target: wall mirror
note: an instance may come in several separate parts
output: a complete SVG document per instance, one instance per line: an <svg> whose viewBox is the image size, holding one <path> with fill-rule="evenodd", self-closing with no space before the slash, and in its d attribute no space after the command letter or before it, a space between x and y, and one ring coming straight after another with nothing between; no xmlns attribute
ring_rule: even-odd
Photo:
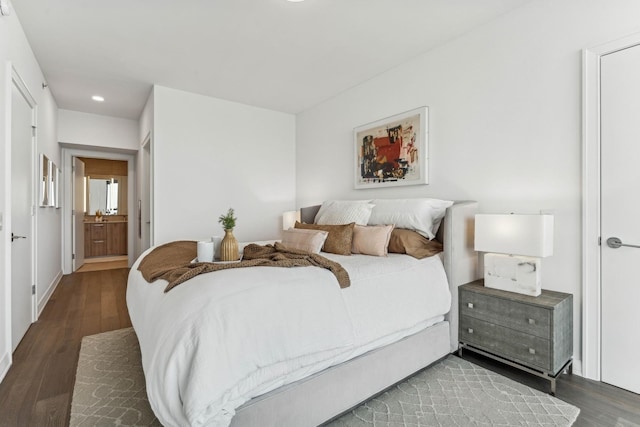
<svg viewBox="0 0 640 427"><path fill-rule="evenodd" d="M87 214L94 215L96 211L100 210L105 215L127 215L127 176L114 176L108 177L104 176L87 176Z"/></svg>

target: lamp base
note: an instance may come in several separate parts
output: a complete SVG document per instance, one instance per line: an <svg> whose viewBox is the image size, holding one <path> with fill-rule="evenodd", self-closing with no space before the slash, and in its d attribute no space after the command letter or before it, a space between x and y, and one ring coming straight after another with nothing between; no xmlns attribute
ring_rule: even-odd
<svg viewBox="0 0 640 427"><path fill-rule="evenodd" d="M484 255L484 285L488 287L533 296L537 296L541 294L541 258L488 253Z"/></svg>

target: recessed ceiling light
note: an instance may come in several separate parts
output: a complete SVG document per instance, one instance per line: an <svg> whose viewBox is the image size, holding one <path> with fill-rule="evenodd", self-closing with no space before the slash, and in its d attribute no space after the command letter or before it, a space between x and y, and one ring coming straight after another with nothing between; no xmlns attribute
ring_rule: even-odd
<svg viewBox="0 0 640 427"><path fill-rule="evenodd" d="M94 95L93 97L92 95L92 100L99 102L103 102L105 100L104 97L98 95Z"/></svg>
<svg viewBox="0 0 640 427"><path fill-rule="evenodd" d="M290 2L301 2L305 0L303 0L287 0Z"/></svg>

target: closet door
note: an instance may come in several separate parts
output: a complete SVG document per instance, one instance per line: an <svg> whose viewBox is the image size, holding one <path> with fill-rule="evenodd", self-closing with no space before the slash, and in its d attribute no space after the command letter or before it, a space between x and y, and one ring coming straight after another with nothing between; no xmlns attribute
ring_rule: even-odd
<svg viewBox="0 0 640 427"><path fill-rule="evenodd" d="M640 46L635 46L601 57L601 259L602 265L601 286L602 354L601 375L602 381L640 394L640 364L633 362L635 355L640 354L640 340L637 335L640 324L640 282L637 269L640 263L640 227L638 220L640 216Z"/></svg>

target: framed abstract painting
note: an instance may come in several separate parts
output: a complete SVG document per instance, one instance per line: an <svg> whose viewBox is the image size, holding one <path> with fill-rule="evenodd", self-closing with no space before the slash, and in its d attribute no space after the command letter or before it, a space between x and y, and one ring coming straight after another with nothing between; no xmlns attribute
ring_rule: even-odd
<svg viewBox="0 0 640 427"><path fill-rule="evenodd" d="M355 189L428 184L428 107L422 107L354 128L355 165Z"/></svg>

